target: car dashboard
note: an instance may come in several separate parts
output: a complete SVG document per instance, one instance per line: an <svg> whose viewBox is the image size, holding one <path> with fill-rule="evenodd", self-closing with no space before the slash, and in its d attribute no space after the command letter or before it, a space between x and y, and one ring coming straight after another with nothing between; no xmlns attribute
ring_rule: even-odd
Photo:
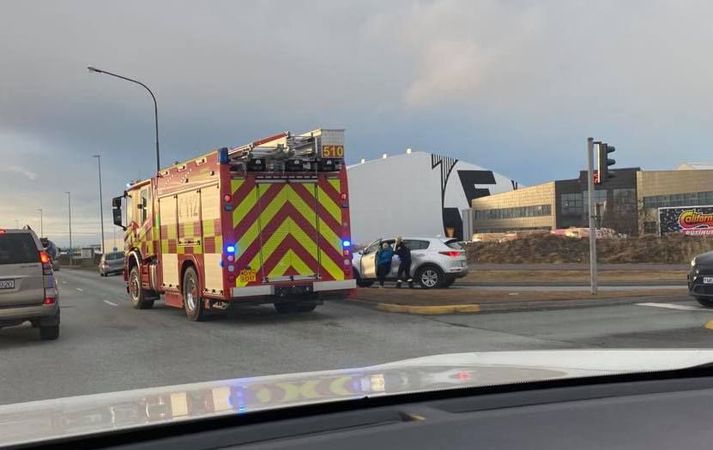
<svg viewBox="0 0 713 450"><path fill-rule="evenodd" d="M312 405L199 420L194 422L120 431L101 435L43 443L43 448L52 448L181 449L203 449L226 448L253 449L273 448L288 449L406 449L459 448L569 450L626 448L631 449L709 449L713 440L713 376L713 371L706 369L693 373L676 371L674 378L656 373L586 378L442 391Z"/></svg>

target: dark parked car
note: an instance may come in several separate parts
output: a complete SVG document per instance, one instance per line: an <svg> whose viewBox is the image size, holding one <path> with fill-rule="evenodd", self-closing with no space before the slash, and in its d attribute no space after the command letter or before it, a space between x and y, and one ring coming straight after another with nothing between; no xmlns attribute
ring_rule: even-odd
<svg viewBox="0 0 713 450"><path fill-rule="evenodd" d="M688 284L689 294L694 297L702 305L708 307L713 307L713 251L695 256L691 261L691 267L688 276Z"/></svg>
<svg viewBox="0 0 713 450"><path fill-rule="evenodd" d="M118 274L123 273L124 269L124 252L111 252L103 255L102 256L99 263L99 272L100 276L107 276L111 274Z"/></svg>

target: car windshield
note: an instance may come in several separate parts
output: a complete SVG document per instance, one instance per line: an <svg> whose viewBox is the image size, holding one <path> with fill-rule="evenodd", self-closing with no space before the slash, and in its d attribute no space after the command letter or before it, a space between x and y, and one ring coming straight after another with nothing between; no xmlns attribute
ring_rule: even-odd
<svg viewBox="0 0 713 450"><path fill-rule="evenodd" d="M4 0L0 20L0 445L6 429L28 433L45 425L19 425L15 415L45 408L58 428L91 432L167 421L415 391L629 371L644 372L679 362L678 351L713 348L713 153L710 149L713 59L710 55L713 2L420 0L180 2L170 1ZM618 366L609 351L629 351ZM78 417L69 413L70 405L88 405Z"/></svg>

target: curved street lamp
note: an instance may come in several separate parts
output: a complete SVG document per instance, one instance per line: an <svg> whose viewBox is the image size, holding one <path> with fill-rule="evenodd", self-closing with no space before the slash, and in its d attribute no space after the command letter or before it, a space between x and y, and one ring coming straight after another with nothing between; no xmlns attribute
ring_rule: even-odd
<svg viewBox="0 0 713 450"><path fill-rule="evenodd" d="M137 80L113 73L100 69L90 66L86 67L90 72L107 75L127 81L137 84L141 86L147 90L153 100L154 104L155 127L156 149L156 160L157 174L160 170L160 161L159 142L158 123L157 102L154 93L143 83Z"/></svg>

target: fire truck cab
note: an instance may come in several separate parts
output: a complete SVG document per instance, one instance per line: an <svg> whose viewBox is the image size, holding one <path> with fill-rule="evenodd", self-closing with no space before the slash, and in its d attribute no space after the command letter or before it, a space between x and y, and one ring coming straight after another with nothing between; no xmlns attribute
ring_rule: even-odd
<svg viewBox="0 0 713 450"><path fill-rule="evenodd" d="M149 308L163 295L166 305L184 309L189 320L201 320L209 310L224 310L236 302L273 303L278 312L310 312L325 299L345 297L356 285L352 276L348 186L344 158L344 130L319 129L298 135L285 132L233 148L222 148L163 169L152 178L130 183L123 195L112 200L114 223L125 230L125 279L132 304L137 309Z"/></svg>

